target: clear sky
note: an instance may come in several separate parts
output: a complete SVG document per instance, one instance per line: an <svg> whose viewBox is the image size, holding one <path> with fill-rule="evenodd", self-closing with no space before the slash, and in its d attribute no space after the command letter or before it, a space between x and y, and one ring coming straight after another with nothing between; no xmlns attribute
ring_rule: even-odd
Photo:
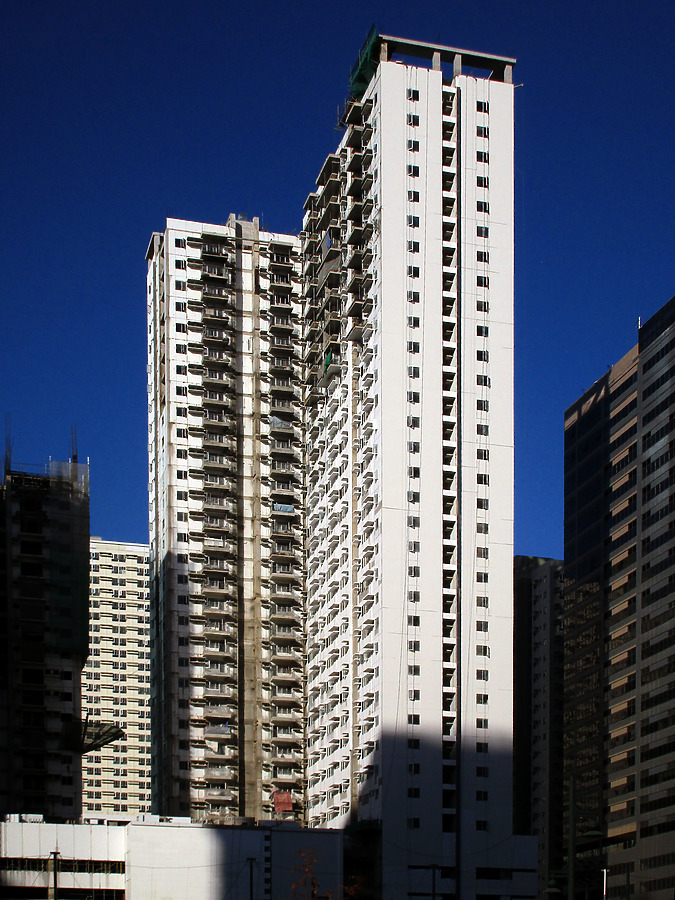
<svg viewBox="0 0 675 900"><path fill-rule="evenodd" d="M648 318L675 293L673 262L675 243L674 113L672 63L675 5L667 0L472 0L247 2L151 0L22 0L5 7L0 38L0 109L2 304L5 339L0 358L4 412L10 421L12 461L16 467L69 457L71 427L76 425L79 456L91 459L91 533L113 540L147 541L145 252L152 230L162 230L166 216L223 223L230 212L258 215L269 230L299 232L304 200L327 153L337 145L337 108L345 101L348 73L372 23L384 33L518 58L516 69L516 553L562 555L562 426L564 410L636 342L636 317Z"/></svg>

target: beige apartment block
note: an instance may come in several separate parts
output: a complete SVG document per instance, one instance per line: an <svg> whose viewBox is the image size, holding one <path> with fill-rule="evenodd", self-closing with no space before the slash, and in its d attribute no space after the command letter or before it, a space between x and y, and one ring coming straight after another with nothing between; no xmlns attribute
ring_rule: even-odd
<svg viewBox="0 0 675 900"><path fill-rule="evenodd" d="M150 682L148 545L107 541L92 537L90 544L90 653L82 675L82 718L88 720L90 734L99 726L116 725L124 732L124 736L100 748L87 752L83 759L82 804L83 815L139 814L150 811Z"/></svg>

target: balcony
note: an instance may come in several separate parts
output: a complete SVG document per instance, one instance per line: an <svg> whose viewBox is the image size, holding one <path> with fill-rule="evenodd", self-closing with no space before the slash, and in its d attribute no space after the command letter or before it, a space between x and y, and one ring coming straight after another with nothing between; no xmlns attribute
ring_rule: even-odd
<svg viewBox="0 0 675 900"><path fill-rule="evenodd" d="M236 719L237 711L237 707L231 704L209 705L205 707L204 714L206 718L226 719L229 720Z"/></svg>
<svg viewBox="0 0 675 900"><path fill-rule="evenodd" d="M230 766L225 766L221 767L207 767L204 771L204 777L210 781L223 781L236 780L238 776L237 770Z"/></svg>

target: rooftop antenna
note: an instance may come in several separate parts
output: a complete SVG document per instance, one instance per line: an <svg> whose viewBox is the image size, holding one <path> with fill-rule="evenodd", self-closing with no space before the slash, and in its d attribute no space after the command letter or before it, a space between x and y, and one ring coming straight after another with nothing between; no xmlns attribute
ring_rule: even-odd
<svg viewBox="0 0 675 900"><path fill-rule="evenodd" d="M72 424L71 429L71 452L72 462L76 465L78 461L77 444L77 433L76 426Z"/></svg>

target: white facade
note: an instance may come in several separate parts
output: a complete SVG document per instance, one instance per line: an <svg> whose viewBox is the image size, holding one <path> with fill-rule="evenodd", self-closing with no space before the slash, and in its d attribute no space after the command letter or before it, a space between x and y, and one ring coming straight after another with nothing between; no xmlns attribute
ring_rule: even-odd
<svg viewBox="0 0 675 900"><path fill-rule="evenodd" d="M125 733L124 738L87 753L82 761L82 814L142 813L150 810L150 722L149 573L148 545L105 541L93 537L90 542L90 654L82 674L82 717L93 723L118 725Z"/></svg>
<svg viewBox="0 0 675 900"><path fill-rule="evenodd" d="M169 219L164 234L154 234L148 250L148 346L150 535L153 606L154 683L153 688L153 810L163 814L187 815L206 821L227 821L233 816L270 817L274 814L303 817L303 644L301 451L302 447L298 344L300 264L298 238L260 231L257 218L250 222L231 216L224 226Z"/></svg>
<svg viewBox="0 0 675 900"><path fill-rule="evenodd" d="M313 831L266 822L255 828L229 827L210 827L177 820L159 821L157 817L96 823L59 825L19 821L0 822L0 882L7 893L13 888L19 898L24 890L47 889L54 886L54 864L58 891L70 897L91 898L106 890L105 896L126 900L205 900L249 900L250 896L265 900L309 895L309 881L305 871L308 860L320 896L337 896L342 882L342 833L332 830Z"/></svg>
<svg viewBox="0 0 675 900"><path fill-rule="evenodd" d="M464 897L479 892L519 893L524 886L495 879L495 870L534 867L515 846L512 831L513 290L513 93L510 60L470 55L468 65L494 70L491 79L462 74L461 51L378 36L360 63L364 87L346 108L344 137L323 168L305 207L305 324L307 375L308 824L338 828L357 821L373 823L381 854L380 885L383 897L405 897L433 890ZM397 53L433 59L431 68L391 60Z"/></svg>

